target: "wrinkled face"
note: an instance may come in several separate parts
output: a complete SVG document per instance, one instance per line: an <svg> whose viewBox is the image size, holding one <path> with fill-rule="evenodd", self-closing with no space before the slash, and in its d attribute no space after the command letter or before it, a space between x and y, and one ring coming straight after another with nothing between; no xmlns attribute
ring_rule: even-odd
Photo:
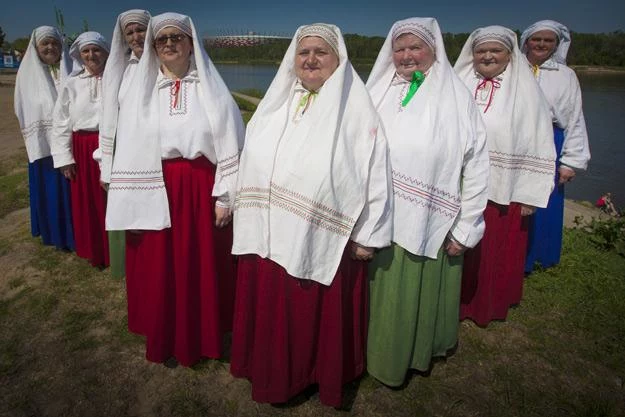
<svg viewBox="0 0 625 417"><path fill-rule="evenodd" d="M167 67L188 65L193 48L193 44L191 38L177 28L173 27L167 27L158 32L158 33L154 40L154 45L161 63Z"/></svg>
<svg viewBox="0 0 625 417"><path fill-rule="evenodd" d="M339 65L339 59L333 49L326 41L319 37L309 36L302 39L297 46L294 66L296 75L306 89L313 91L317 91L330 77Z"/></svg>
<svg viewBox="0 0 625 417"><path fill-rule="evenodd" d="M413 73L417 71L425 72L433 65L435 58L434 51L428 46L426 42L414 34L407 33L401 35L394 40L392 44L393 54L393 60L397 73L406 80L411 80Z"/></svg>
<svg viewBox="0 0 625 417"><path fill-rule="evenodd" d="M486 42L477 46L473 51L473 63L474 69L486 79L490 79L495 77L502 73L506 68L510 60L511 53L499 42Z"/></svg>
<svg viewBox="0 0 625 417"><path fill-rule="evenodd" d="M81 59L83 60L85 66L89 72L93 75L101 75L104 70L107 58L108 58L108 52L99 46L92 44L88 44L81 49L80 52Z"/></svg>
<svg viewBox="0 0 625 417"><path fill-rule="evenodd" d="M44 64L51 65L56 64L60 61L61 55L61 46L60 42L56 39L51 37L47 37L37 42L36 47L37 53L40 59Z"/></svg>
<svg viewBox="0 0 625 417"><path fill-rule="evenodd" d="M140 58L142 54L144 45L145 36L147 28L143 25L139 23L129 23L124 29L124 36L126 41L131 49L138 58Z"/></svg>
<svg viewBox="0 0 625 417"><path fill-rule="evenodd" d="M526 54L529 62L534 65L539 65L549 59L556 49L558 44L557 36L553 31L547 30L542 30L536 32L528 38L526 42L527 50Z"/></svg>

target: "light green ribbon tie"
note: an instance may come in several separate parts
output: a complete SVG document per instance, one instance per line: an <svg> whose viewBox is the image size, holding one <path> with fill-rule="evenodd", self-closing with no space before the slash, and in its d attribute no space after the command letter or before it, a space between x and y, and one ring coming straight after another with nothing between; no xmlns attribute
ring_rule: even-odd
<svg viewBox="0 0 625 417"><path fill-rule="evenodd" d="M304 108L302 112L303 115L305 113L314 97L319 93L315 92L309 91L303 95L300 100L298 104L297 110L299 111L299 109L303 107Z"/></svg>
<svg viewBox="0 0 625 417"><path fill-rule="evenodd" d="M402 107L405 107L410 101L416 93L420 86L423 82L426 76L420 71L415 71L412 76L412 80L407 94L405 98L403 99L402 103Z"/></svg>

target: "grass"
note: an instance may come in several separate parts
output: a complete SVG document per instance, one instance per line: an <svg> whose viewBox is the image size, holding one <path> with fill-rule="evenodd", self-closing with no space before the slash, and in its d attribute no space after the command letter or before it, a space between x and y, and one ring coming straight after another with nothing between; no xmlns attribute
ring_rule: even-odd
<svg viewBox="0 0 625 417"><path fill-rule="evenodd" d="M447 359L435 361L429 374L412 373L402 389L389 389L367 375L345 387L345 409L337 410L321 406L313 388L280 408L252 402L249 382L231 377L227 359L203 361L192 367L171 369L145 361L144 338L128 333L124 282L112 278L108 270L99 271L73 254L42 246L39 239L30 237L27 210L0 218L0 396L0 416L181 416L338 416L351 414L364 416L529 417L625 417L625 259L612 249L600 249L584 230L566 230L561 265L535 273L526 280L522 304L511 311L507 322L495 322L484 330L467 321L461 324L458 350ZM0 164L0 184L15 173L20 165ZM26 186L25 175L14 187Z"/></svg>
<svg viewBox="0 0 625 417"><path fill-rule="evenodd" d="M249 89L245 89L237 90L237 92L238 92L245 95L258 98L263 98L265 93L264 91L258 89L248 88Z"/></svg>

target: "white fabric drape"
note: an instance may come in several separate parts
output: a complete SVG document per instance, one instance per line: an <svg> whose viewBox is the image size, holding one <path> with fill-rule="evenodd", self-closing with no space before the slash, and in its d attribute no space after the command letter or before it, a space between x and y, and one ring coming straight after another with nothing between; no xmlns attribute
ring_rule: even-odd
<svg viewBox="0 0 625 417"><path fill-rule="evenodd" d="M413 18L396 22L391 28L367 82L371 96L380 113L389 142L393 180L394 206L393 241L413 254L435 258L448 232L460 243L469 247L476 246L484 233L484 223L482 214L487 202L488 170L488 155L485 149L485 134L484 127L471 96L464 85L454 72L446 56L442 36L437 21L432 18ZM405 107L400 106L408 86L397 78L392 58L392 40L403 33L426 34L433 38L436 58L419 90Z"/></svg>
<svg viewBox="0 0 625 417"><path fill-rule="evenodd" d="M299 27L275 77L248 126L245 147L242 154L234 217L234 254L256 254L278 263L292 276L331 285L348 239L368 247L383 247L390 244L391 224L390 220L391 206L387 145L374 107L364 85L348 60L346 48L340 30L332 25L321 25L335 33L338 40L339 66L324 84L305 113L295 117L298 111L294 96L297 82L294 66L297 43L301 31L311 26Z"/></svg>
<svg viewBox="0 0 625 417"><path fill-rule="evenodd" d="M111 174L114 144L118 121L118 117L130 117L124 113L119 115L119 101L122 83L127 88L134 73L130 68L135 69L138 61L130 51L129 46L125 39L124 25L135 22L141 23L147 26L151 15L145 10L132 9L120 14L117 19L112 38L110 52L102 78L103 91L102 106L102 114L100 118L99 143L101 181L109 183Z"/></svg>
<svg viewBox="0 0 625 417"><path fill-rule="evenodd" d="M107 230L141 229L148 230L159 230L170 227L169 207L162 174L161 151L157 80L160 65L155 49L149 46L144 52L136 70L135 79L120 104L129 116L129 122L117 123L116 148L109 189L106 222ZM153 27L169 20L182 23L192 28L193 54L203 98L202 107L208 119L210 135L205 138L213 144L217 161L212 161L217 167L213 195L223 196L222 201L233 202L239 163L239 150L242 144L244 130L240 113L228 89L204 49L202 41L189 17L175 13L167 13L151 18L146 35L146 45L152 45L154 37Z"/></svg>
<svg viewBox="0 0 625 417"><path fill-rule="evenodd" d="M566 59L571 40L571 36L567 27L555 21L547 20L537 22L525 30L521 37L521 47L523 54L527 53L526 40L539 30L549 30L555 33L559 40L557 48L553 55L540 65L535 76L551 107L553 123L564 130L565 137L561 153L559 157L562 164L577 169L585 170L591 157L587 130L582 107L582 96L579 81L574 71L566 65Z"/></svg>
<svg viewBox="0 0 625 417"><path fill-rule="evenodd" d="M52 129L52 116L55 103L58 95L57 86L62 84L68 76L71 64L66 46L59 31L55 28L50 26L42 26L33 30L24 58L21 63L16 79L14 98L14 108L24 140L30 163L50 155L50 144ZM42 62L37 54L36 45L37 40L41 40L46 37L53 37L58 40L61 45L61 59L58 71L58 82L53 78L50 67Z"/></svg>
<svg viewBox="0 0 625 417"><path fill-rule="evenodd" d="M473 42L476 37L482 37L489 33L493 33L493 40L505 34L512 41L513 49L510 55L510 60L488 107L482 114L487 128L487 138L490 160L490 182L489 199L499 204L506 205L515 202L545 208L554 185L555 165L555 152L552 127L549 115L549 106L518 47L515 33L499 25L476 29L468 38L455 65L455 70L470 90L474 92L483 79L475 70L473 64Z"/></svg>

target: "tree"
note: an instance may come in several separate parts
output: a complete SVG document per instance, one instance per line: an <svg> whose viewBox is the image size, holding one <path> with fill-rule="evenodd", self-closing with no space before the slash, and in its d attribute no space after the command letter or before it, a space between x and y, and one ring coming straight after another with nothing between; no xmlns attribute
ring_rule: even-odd
<svg viewBox="0 0 625 417"><path fill-rule="evenodd" d="M29 38L17 38L12 44L13 49L24 52L28 48Z"/></svg>
<svg viewBox="0 0 625 417"><path fill-rule="evenodd" d="M0 47L4 44L4 40L6 35L0 26Z"/></svg>

